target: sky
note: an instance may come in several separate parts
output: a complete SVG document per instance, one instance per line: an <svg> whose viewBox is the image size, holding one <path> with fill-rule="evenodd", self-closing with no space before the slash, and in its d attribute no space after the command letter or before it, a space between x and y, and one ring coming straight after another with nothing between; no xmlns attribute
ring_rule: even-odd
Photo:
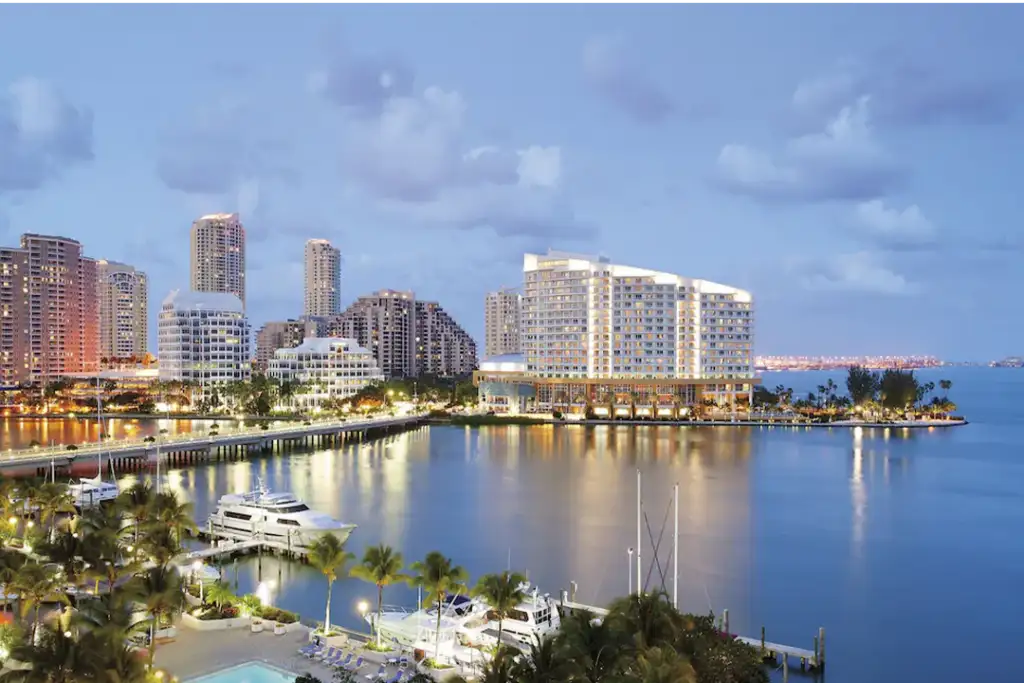
<svg viewBox="0 0 1024 683"><path fill-rule="evenodd" d="M306 238L329 238L343 252L343 303L380 288L413 290L419 298L439 301L481 344L485 292L522 283L522 253L554 249L608 256L611 261L722 282L754 292L758 354L931 354L953 360L985 360L1022 353L1022 196L1024 172L1022 6L400 5L9 5L0 7L0 244L16 245L22 231L80 239L88 255L131 263L151 276L150 318L171 289L188 287L189 227L203 213L239 211L248 233L247 309L253 326L302 314L302 251Z"/></svg>

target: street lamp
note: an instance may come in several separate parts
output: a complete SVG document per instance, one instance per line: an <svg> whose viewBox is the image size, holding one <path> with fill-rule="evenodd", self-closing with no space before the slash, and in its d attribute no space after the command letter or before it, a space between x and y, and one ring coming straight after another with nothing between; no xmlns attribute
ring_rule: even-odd
<svg viewBox="0 0 1024 683"><path fill-rule="evenodd" d="M631 546L628 550L628 591L627 595L632 595L633 581L632 575L633 573L633 564L632 560L634 552L634 550Z"/></svg>
<svg viewBox="0 0 1024 683"><path fill-rule="evenodd" d="M204 601L203 599L204 595L204 587L202 579L201 572L203 565L201 561L197 560L192 564L194 579L198 581L199 585L199 597L201 605Z"/></svg>

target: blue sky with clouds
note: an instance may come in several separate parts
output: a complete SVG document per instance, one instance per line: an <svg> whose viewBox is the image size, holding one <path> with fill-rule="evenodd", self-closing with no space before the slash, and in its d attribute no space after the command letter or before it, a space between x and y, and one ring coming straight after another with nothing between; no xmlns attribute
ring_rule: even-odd
<svg viewBox="0 0 1024 683"><path fill-rule="evenodd" d="M343 285L345 301L380 287L411 289L439 302L479 338L485 290L520 282L522 252L549 247L607 255L614 261L722 281L753 290L758 301L758 353L926 353L975 360L1021 352L1022 235L1020 178L1024 176L1022 7L1008 6L258 6L253 5L25 6L0 7L0 241L12 245L23 230L80 238L91 256L127 261L151 273L151 313L171 288L188 286L188 227L201 212L240 211L249 234L249 309L254 325L301 313L303 241L310 237L329 237L345 254Z"/></svg>

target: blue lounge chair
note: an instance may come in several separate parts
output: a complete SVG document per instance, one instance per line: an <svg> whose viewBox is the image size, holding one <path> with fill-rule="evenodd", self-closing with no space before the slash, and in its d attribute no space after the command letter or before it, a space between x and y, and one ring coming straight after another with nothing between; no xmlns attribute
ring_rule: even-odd
<svg viewBox="0 0 1024 683"><path fill-rule="evenodd" d="M389 679L387 683L399 683L403 677L404 671L399 670L395 674L391 679Z"/></svg>
<svg viewBox="0 0 1024 683"><path fill-rule="evenodd" d="M310 659L312 659L322 652L323 646L314 642L311 646L306 646L299 650L300 654Z"/></svg>
<svg viewBox="0 0 1024 683"><path fill-rule="evenodd" d="M353 653L348 653L344 660L340 661L336 661L333 665L337 667L345 667L351 663L353 657Z"/></svg>
<svg viewBox="0 0 1024 683"><path fill-rule="evenodd" d="M329 646L324 650L318 653L314 654L313 658L321 661L325 661L329 658L335 655L337 650L333 646Z"/></svg>
<svg viewBox="0 0 1024 683"><path fill-rule="evenodd" d="M344 667L348 670L354 673L360 669L364 665L364 660L362 656L359 656L354 664Z"/></svg>
<svg viewBox="0 0 1024 683"><path fill-rule="evenodd" d="M324 664L333 667L338 665L345 653L340 649L335 649L335 651L320 661Z"/></svg>
<svg viewBox="0 0 1024 683"><path fill-rule="evenodd" d="M378 670L375 674L367 674L365 677L370 680L383 680L386 676L386 667L382 663Z"/></svg>

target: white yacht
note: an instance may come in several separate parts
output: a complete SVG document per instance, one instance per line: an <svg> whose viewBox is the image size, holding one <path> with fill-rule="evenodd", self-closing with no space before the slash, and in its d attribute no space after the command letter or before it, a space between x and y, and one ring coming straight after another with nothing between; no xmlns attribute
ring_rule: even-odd
<svg viewBox="0 0 1024 683"><path fill-rule="evenodd" d="M229 494L221 497L214 513L208 517L207 526L211 536L243 541L260 539L282 549L303 552L318 536L329 533L337 536L341 542L345 542L356 525L338 521L327 515L311 509L291 493L275 493L269 491L260 483L255 491L242 494Z"/></svg>
<svg viewBox="0 0 1024 683"><path fill-rule="evenodd" d="M116 481L103 481L101 474L91 478L82 478L77 482L69 485L69 492L72 497L74 506L81 511L98 505L112 502L118 497L119 489Z"/></svg>
<svg viewBox="0 0 1024 683"><path fill-rule="evenodd" d="M497 644L499 620L484 600L463 595L456 595L446 600L442 608L441 653L452 655L459 645L471 647L492 646ZM556 602L548 594L540 595L535 587L525 583L521 588L527 596L501 623L503 644L521 648L555 634L561 626ZM385 607L381 615L380 629L384 640L395 641L406 647L417 647L430 652L434 641L437 618L437 607L414 612L401 608ZM371 611L365 618L372 625L376 620L376 613Z"/></svg>

